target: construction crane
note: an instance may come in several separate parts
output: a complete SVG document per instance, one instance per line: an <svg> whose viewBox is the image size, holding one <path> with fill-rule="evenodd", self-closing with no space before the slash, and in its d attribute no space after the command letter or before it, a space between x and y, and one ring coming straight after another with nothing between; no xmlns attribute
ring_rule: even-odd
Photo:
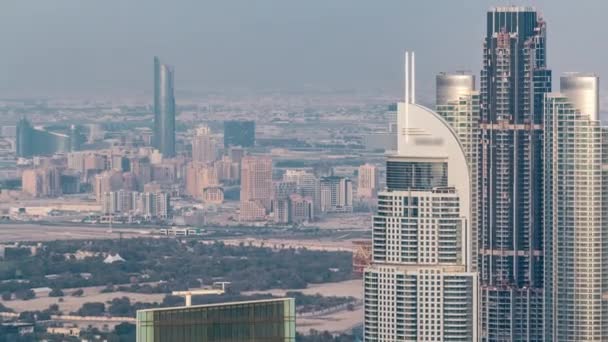
<svg viewBox="0 0 608 342"><path fill-rule="evenodd" d="M173 291L171 295L177 296L181 296L185 298L185 306L189 308L192 304L192 295L221 295L225 293L227 283L228 285L231 282L214 282L211 288L205 289L196 290L178 291Z"/></svg>

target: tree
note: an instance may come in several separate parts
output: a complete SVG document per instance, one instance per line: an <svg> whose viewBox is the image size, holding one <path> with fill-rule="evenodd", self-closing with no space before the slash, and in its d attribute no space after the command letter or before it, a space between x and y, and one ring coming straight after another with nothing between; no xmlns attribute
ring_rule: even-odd
<svg viewBox="0 0 608 342"><path fill-rule="evenodd" d="M77 311L77 314L81 316L102 316L105 312L105 304L100 302L88 302L83 304L81 308Z"/></svg>
<svg viewBox="0 0 608 342"><path fill-rule="evenodd" d="M34 291L30 289L22 289L24 290L19 290L15 292L15 297L18 299L25 300L29 300L35 298L36 296Z"/></svg>
<svg viewBox="0 0 608 342"><path fill-rule="evenodd" d="M7 291L5 292L3 292L1 296L2 300L7 301L11 300L12 298L12 293Z"/></svg>
<svg viewBox="0 0 608 342"><path fill-rule="evenodd" d="M52 297L62 297L64 296L64 292L60 289L58 288L54 288L49 292L49 296Z"/></svg>

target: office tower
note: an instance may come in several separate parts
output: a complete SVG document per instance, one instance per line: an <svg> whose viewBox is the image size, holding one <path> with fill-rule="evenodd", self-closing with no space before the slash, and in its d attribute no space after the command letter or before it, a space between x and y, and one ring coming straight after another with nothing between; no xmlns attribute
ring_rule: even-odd
<svg viewBox="0 0 608 342"><path fill-rule="evenodd" d="M236 341L268 341L295 342L295 301L291 298L282 298L239 302L233 302L168 308L137 310L136 337L136 342L146 342L167 341L178 342L201 341L229 342Z"/></svg>
<svg viewBox="0 0 608 342"><path fill-rule="evenodd" d="M241 209L241 220L260 220L270 210L272 201L274 194L274 188L272 180L272 158L261 156L245 156L241 162L241 189L240 193ZM264 215L261 215L263 209Z"/></svg>
<svg viewBox="0 0 608 342"><path fill-rule="evenodd" d="M249 147L253 147L255 143L255 121L224 121L224 147L227 148L232 146Z"/></svg>
<svg viewBox="0 0 608 342"><path fill-rule="evenodd" d="M545 341L604 341L608 339L608 304L605 297L608 290L608 239L605 234L608 223L608 173L605 168L608 162L608 129L599 122L599 79L596 75L568 74L560 79L561 94L547 94L545 102L544 133L544 192L545 302Z"/></svg>
<svg viewBox="0 0 608 342"><path fill-rule="evenodd" d="M172 67L165 64L161 64L159 58L155 56L154 61L154 112L154 147L159 150L166 159L175 156L175 110L174 85L174 71Z"/></svg>
<svg viewBox="0 0 608 342"><path fill-rule="evenodd" d="M337 176L321 177L320 184L320 210L325 213L348 212L353 212L353 202L352 181L347 178Z"/></svg>
<svg viewBox="0 0 608 342"><path fill-rule="evenodd" d="M374 198L377 193L379 184L378 179L378 171L376 166L371 164L366 163L360 166L358 170L358 184L357 193L358 197L365 198Z"/></svg>
<svg viewBox="0 0 608 342"><path fill-rule="evenodd" d="M210 163L216 160L217 152L217 145L215 140L208 126L204 125L197 128L195 134L192 139L192 160L195 162L206 163Z"/></svg>
<svg viewBox="0 0 608 342"><path fill-rule="evenodd" d="M542 134L544 94L551 91L551 73L546 66L546 24L532 7L497 7L487 12L487 32L483 48L483 68L481 72L481 134L479 214L479 254L478 267L481 285L482 341L536 341L542 339L543 310L543 297L542 194Z"/></svg>
<svg viewBox="0 0 608 342"><path fill-rule="evenodd" d="M42 127L32 127L28 120L24 118L17 123L16 152L17 156L26 158L36 156L50 156L54 154L63 152L66 153L71 151L71 140L69 135L58 132L49 131Z"/></svg>
<svg viewBox="0 0 608 342"><path fill-rule="evenodd" d="M406 52L406 80L405 101L398 104L398 148L396 153L387 157L387 188L378 194L378 212L373 218L372 242L372 265L364 270L365 302L364 341L477 341L477 304L478 284L477 273L471 272L470 229L470 181L466 155L455 133L440 115L415 103L413 53L411 73Z"/></svg>
<svg viewBox="0 0 608 342"><path fill-rule="evenodd" d="M472 262L473 270L477 270L478 239L479 209L479 187L480 183L479 170L479 158L481 149L480 138L480 98L479 93L475 91L475 79L473 75L466 72L461 71L453 73L441 73L436 76L436 110L450 125L457 135L465 153L469 167L471 184L471 207L470 225L473 238L471 242Z"/></svg>

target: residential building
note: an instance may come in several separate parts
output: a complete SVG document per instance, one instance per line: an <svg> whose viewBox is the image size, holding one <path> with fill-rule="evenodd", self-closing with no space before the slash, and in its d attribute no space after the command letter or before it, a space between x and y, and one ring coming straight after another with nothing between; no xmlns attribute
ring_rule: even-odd
<svg viewBox="0 0 608 342"><path fill-rule="evenodd" d="M406 53L406 82L405 101L398 104L398 150L387 158L387 188L378 194L378 210L373 218L372 237L372 264L364 270L364 341L478 341L478 274L471 271L472 265L470 218L470 177L465 152L455 132L439 114L415 103L414 72L410 70L408 53ZM412 53L412 69L415 60Z"/></svg>
<svg viewBox="0 0 608 342"><path fill-rule="evenodd" d="M274 188L272 180L272 159L264 156L245 156L241 162L241 190L240 195L242 220L249 215L243 215L244 211L243 205L249 202L256 202L256 205L246 205L245 208L258 208L254 211L259 215L259 205L263 206L268 213L271 208L271 202L274 197Z"/></svg>
<svg viewBox="0 0 608 342"><path fill-rule="evenodd" d="M346 212L352 212L353 208L353 200L352 181L347 178L335 176L330 176L321 178L320 183L320 210L325 213Z"/></svg>
<svg viewBox="0 0 608 342"><path fill-rule="evenodd" d="M22 173L22 191L34 197L55 197L62 194L61 179L61 171L56 168L50 168L46 167L44 168L40 168L24 170Z"/></svg>
<svg viewBox="0 0 608 342"><path fill-rule="evenodd" d="M567 74L560 79L561 93L546 94L544 108L544 198L545 300L545 324L544 341L604 341L608 339L608 304L605 297L608 292L608 238L605 234L608 227L608 128L601 125L599 111L599 77L587 74Z"/></svg>
<svg viewBox="0 0 608 342"><path fill-rule="evenodd" d="M378 176L377 166L367 163L360 166L358 170L358 179L357 196L361 198L365 198L370 199L376 197L379 185Z"/></svg>
<svg viewBox="0 0 608 342"><path fill-rule="evenodd" d="M211 131L209 127L204 124L196 129L195 133L192 139L192 159L194 162L205 163L211 163L215 161L217 156L217 144L214 137L211 135Z"/></svg>
<svg viewBox="0 0 608 342"><path fill-rule="evenodd" d="M459 71L452 73L439 73L436 78L436 110L450 125L457 135L466 155L470 173L471 185L471 218L470 225L473 238L471 243L473 271L477 269L478 253L478 240L479 210L479 192L481 179L479 175L479 161L481 148L480 139L480 95L475 89L475 77L467 72Z"/></svg>

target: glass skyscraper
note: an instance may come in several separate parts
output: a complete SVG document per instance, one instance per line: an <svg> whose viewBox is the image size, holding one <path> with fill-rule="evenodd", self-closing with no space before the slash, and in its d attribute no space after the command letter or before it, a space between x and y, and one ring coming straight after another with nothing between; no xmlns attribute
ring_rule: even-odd
<svg viewBox="0 0 608 342"><path fill-rule="evenodd" d="M47 130L43 127L33 127L27 119L23 118L17 123L16 142L16 153L18 157L46 156L50 156L56 153L64 153L73 151L79 146L74 146L75 139L72 138L71 135Z"/></svg>
<svg viewBox="0 0 608 342"><path fill-rule="evenodd" d="M154 57L154 131L153 146L157 149L166 157L170 158L175 156L175 110L174 85L174 71L171 66L161 63L158 57Z"/></svg>
<svg viewBox="0 0 608 342"><path fill-rule="evenodd" d="M277 342L295 342L295 301L291 298L276 299L202 305L142 310L137 311L136 342L198 342L202 341L217 342L252 341Z"/></svg>
<svg viewBox="0 0 608 342"><path fill-rule="evenodd" d="M471 269L470 190L470 178L466 155L457 135L440 115L414 102L414 81L407 76L405 102L398 104L398 152L387 159L387 188L378 194L378 211L373 217L372 236L372 265L364 270L365 303L364 334L365 341L476 341L478 337L477 329L478 277Z"/></svg>
<svg viewBox="0 0 608 342"><path fill-rule="evenodd" d="M478 267L481 283L481 321L482 325L481 338L485 341L540 341L543 337L543 165L542 161L543 117L544 94L551 91L551 73L546 66L546 24L532 7L494 7L487 14L487 30L483 48L483 67L481 71L481 122L480 157L479 230L478 234L479 254Z"/></svg>
<svg viewBox="0 0 608 342"><path fill-rule="evenodd" d="M545 261L545 341L605 341L608 337L608 307L605 295L608 290L608 239L605 235L608 227L608 168L608 149L607 128L601 126L599 116L599 79L596 75L572 74L562 77L560 82L561 94L547 94L545 103L544 137L544 159L545 181L544 189Z"/></svg>

